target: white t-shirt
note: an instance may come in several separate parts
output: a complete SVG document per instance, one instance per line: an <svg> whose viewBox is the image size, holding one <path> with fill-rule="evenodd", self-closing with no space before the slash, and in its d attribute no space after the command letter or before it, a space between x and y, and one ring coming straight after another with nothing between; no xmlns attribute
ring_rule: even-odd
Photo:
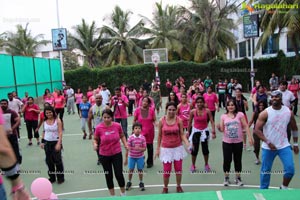
<svg viewBox="0 0 300 200"><path fill-rule="evenodd" d="M107 88L106 90L102 90L98 93L102 96L103 100L102 104L104 104L105 105L110 103L110 98L109 98L111 94L109 90Z"/></svg>
<svg viewBox="0 0 300 200"><path fill-rule="evenodd" d="M74 96L74 91L71 87L70 89L67 89L67 94L68 98L70 98Z"/></svg>
<svg viewBox="0 0 300 200"><path fill-rule="evenodd" d="M281 106L283 107L279 110L276 110L272 108L272 106L266 109L268 114L267 121L263 128L263 133L266 138L278 149L282 149L290 145L288 141L287 134L287 125L289 124L291 116L291 112L289 108L285 106ZM268 145L264 142L262 144L262 148L266 149L270 149Z"/></svg>
<svg viewBox="0 0 300 200"><path fill-rule="evenodd" d="M23 104L19 99L16 99L14 97L12 101L8 100L8 108L14 111L19 114L19 112Z"/></svg>
<svg viewBox="0 0 300 200"><path fill-rule="evenodd" d="M295 100L295 97L291 91L287 90L283 91L285 92L278 90L279 91L282 93L282 103L286 106L290 108L291 103L290 102Z"/></svg>

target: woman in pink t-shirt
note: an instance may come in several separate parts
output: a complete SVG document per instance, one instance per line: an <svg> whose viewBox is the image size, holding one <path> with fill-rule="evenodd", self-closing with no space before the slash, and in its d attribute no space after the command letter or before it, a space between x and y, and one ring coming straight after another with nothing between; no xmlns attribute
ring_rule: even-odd
<svg viewBox="0 0 300 200"><path fill-rule="evenodd" d="M146 138L147 148L148 157L147 158L147 168L151 168L153 165L153 144L155 133L154 124L156 120L155 112L154 108L150 108L151 102L151 98L146 96L142 98L142 106L137 108L134 113L134 118L133 123L138 122L142 124L142 135Z"/></svg>
<svg viewBox="0 0 300 200"><path fill-rule="evenodd" d="M75 101L78 113L78 116L80 114L80 110L79 107L80 103L82 103L82 101L83 93L82 93L80 88L78 88L77 91L77 93L75 93Z"/></svg>
<svg viewBox="0 0 300 200"><path fill-rule="evenodd" d="M63 125L64 108L66 103L64 95L63 95L61 90L57 90L57 96L54 100L55 102L54 106L56 114L58 115Z"/></svg>
<svg viewBox="0 0 300 200"><path fill-rule="evenodd" d="M32 144L32 139L33 137L32 132L34 132L34 139L35 137L37 141L37 145L40 145L39 137L39 133L36 130L38 126L38 119L40 111L39 105L35 104L34 105L34 101L33 97L28 97L28 100L26 105L22 108L22 112L25 114L25 118L27 131L29 141L28 145L31 146Z"/></svg>
<svg viewBox="0 0 300 200"><path fill-rule="evenodd" d="M187 99L187 95L184 93L182 93L180 99L181 99L181 103L177 106L177 113L178 117L182 120L183 124L183 127L184 133L187 132L188 128L189 117L190 115L191 105L188 101Z"/></svg>
<svg viewBox="0 0 300 200"><path fill-rule="evenodd" d="M95 151L99 151L100 156L100 160L102 164L105 175L107 186L109 190L111 196L115 196L114 186L113 179L113 170L114 168L114 173L121 191L121 196L125 196L125 180L123 174L123 162L121 146L120 141L121 140L125 148L128 149L128 147L124 133L120 124L116 122L113 122L113 112L109 109L105 109L102 113L103 122L99 124L96 128L94 138L93 146ZM99 141L101 142L99 146Z"/></svg>
<svg viewBox="0 0 300 200"><path fill-rule="evenodd" d="M243 130L245 130L248 136L250 145L253 145L253 139L252 137L244 115L242 112L238 112L236 102L231 99L226 103L226 113L221 116L220 124L217 126L220 132L223 132L223 142L222 146L223 150L223 169L225 177L224 182L224 186L229 186L230 182L229 181L229 177L232 158L234 158L234 164L236 176L235 183L239 185L239 186L243 186L243 182L242 182L240 174L242 170L242 163L243 141Z"/></svg>
<svg viewBox="0 0 300 200"><path fill-rule="evenodd" d="M297 82L296 78L292 78L291 82L288 86L288 90L289 90L293 93L295 98L294 102L293 111L294 115L297 115L298 107L298 99L299 85L298 80Z"/></svg>
<svg viewBox="0 0 300 200"><path fill-rule="evenodd" d="M196 159L198 154L199 148L200 143L201 143L202 153L204 158L204 162L205 162L204 168L206 172L210 172L212 170L211 169L208 163L209 156L208 141L210 138L210 132L208 128L208 122L210 121L212 129L212 138L214 139L216 138L215 125L212 115L209 109L205 108L205 101L203 97L197 97L196 102L196 108L191 111L190 113L188 130L192 132L189 136L189 141L193 144L192 153L191 151L192 159L192 164L190 168L190 170L193 174L196 170L195 163L196 163ZM193 123L194 120L194 125Z"/></svg>
<svg viewBox="0 0 300 200"><path fill-rule="evenodd" d="M86 95L88 100L89 99L90 99L91 96L93 96L93 90L91 86L88 86L88 90Z"/></svg>
<svg viewBox="0 0 300 200"><path fill-rule="evenodd" d="M53 108L54 104L54 98L50 92L48 93L47 94L45 98L44 96L44 103L49 103Z"/></svg>
<svg viewBox="0 0 300 200"><path fill-rule="evenodd" d="M175 168L177 188L176 189L178 193L182 193L183 191L181 187L182 169L182 162L183 158L187 155L185 150L182 144L183 141L188 148L190 146L189 142L185 136L183 132L183 126L182 122L180 118L176 116L177 105L173 102L169 102L166 106L166 116L162 117L159 122L157 144L156 157L159 156L160 160L163 164L163 177L164 187L162 193L168 193L168 187L170 175L172 168L172 163L174 163L174 168Z"/></svg>
<svg viewBox="0 0 300 200"><path fill-rule="evenodd" d="M205 100L205 102L208 108L211 112L213 117L214 122L215 120L215 115L216 109L218 113L219 111L218 98L216 94L213 92L212 87L213 86L208 86L207 89L207 94L206 92L203 96Z"/></svg>

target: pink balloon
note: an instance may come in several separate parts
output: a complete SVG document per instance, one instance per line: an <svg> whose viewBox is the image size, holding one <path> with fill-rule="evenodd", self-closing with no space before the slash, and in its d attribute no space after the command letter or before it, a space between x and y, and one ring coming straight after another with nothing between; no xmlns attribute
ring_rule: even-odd
<svg viewBox="0 0 300 200"><path fill-rule="evenodd" d="M34 196L39 199L48 199L50 196L52 192L52 185L50 181L48 179L44 178L38 178L34 180L31 185L31 191Z"/></svg>
<svg viewBox="0 0 300 200"><path fill-rule="evenodd" d="M56 194L52 192L49 198L49 200L58 200L58 196Z"/></svg>

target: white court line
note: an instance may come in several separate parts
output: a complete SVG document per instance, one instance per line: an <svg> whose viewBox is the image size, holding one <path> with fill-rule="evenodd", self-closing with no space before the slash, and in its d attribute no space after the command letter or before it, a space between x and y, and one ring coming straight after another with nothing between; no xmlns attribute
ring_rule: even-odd
<svg viewBox="0 0 300 200"><path fill-rule="evenodd" d="M218 199L219 200L223 200L222 194L221 191L216 191L216 192Z"/></svg>
<svg viewBox="0 0 300 200"><path fill-rule="evenodd" d="M259 193L255 193L253 194L256 200L266 200L263 195L264 194Z"/></svg>
<svg viewBox="0 0 300 200"><path fill-rule="evenodd" d="M198 187L202 186L207 187L223 187L225 188L230 187L234 187L241 188L240 186L236 185L231 185L224 187L224 185L222 184L181 184L181 186L186 187ZM78 191L71 192L58 194L56 195L61 196L76 194L86 193L93 192L102 191L106 191L109 189L105 188L101 188L99 189L94 189ZM145 188L152 188L163 187L163 185L145 185ZM245 185L242 187L251 188L255 188L259 189L259 186L257 185ZM169 184L170 187L174 187L178 185L175 184ZM271 189L280 189L277 187L268 187ZM134 186L131 188L139 188L139 186ZM115 187L115 189L119 189L119 187Z"/></svg>

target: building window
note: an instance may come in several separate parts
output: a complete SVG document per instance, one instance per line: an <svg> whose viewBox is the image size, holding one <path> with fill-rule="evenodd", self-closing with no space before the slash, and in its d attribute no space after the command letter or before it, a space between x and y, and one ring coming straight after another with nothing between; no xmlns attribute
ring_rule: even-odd
<svg viewBox="0 0 300 200"><path fill-rule="evenodd" d="M291 37L287 36L287 52L294 52L294 47L293 46ZM296 37L296 42L298 49L299 52L300 50L300 37L298 34Z"/></svg>
<svg viewBox="0 0 300 200"><path fill-rule="evenodd" d="M270 36L265 45L262 46L262 53L263 55L268 54L273 54L278 52L279 50L279 38L278 34L272 34L274 35Z"/></svg>
<svg viewBox="0 0 300 200"><path fill-rule="evenodd" d="M239 45L239 57L246 57L246 41L242 42L240 42Z"/></svg>
<svg viewBox="0 0 300 200"><path fill-rule="evenodd" d="M236 58L238 58L238 46L237 44L234 50L235 59Z"/></svg>
<svg viewBox="0 0 300 200"><path fill-rule="evenodd" d="M42 52L42 57L45 58L49 58L50 56L49 52Z"/></svg>

